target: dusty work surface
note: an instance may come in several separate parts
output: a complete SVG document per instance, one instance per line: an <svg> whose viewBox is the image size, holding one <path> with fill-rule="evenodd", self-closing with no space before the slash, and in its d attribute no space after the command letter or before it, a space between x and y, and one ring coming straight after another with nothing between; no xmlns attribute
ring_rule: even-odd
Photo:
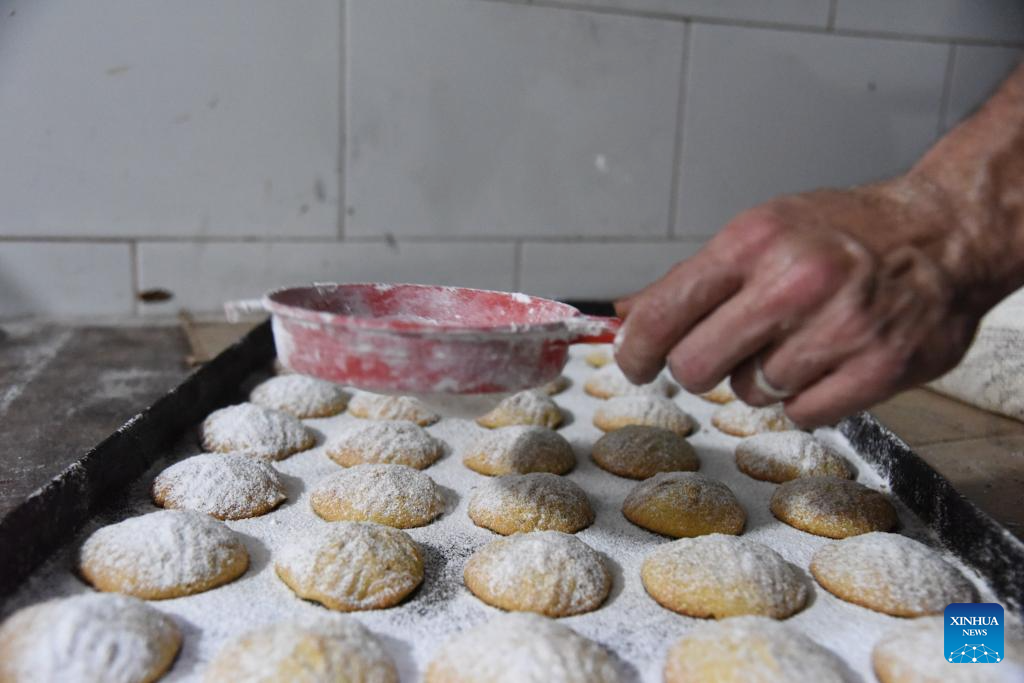
<svg viewBox="0 0 1024 683"><path fill-rule="evenodd" d="M188 348L183 333L175 326L135 326L79 327L55 324L19 322L0 324L0 505L0 517L78 459L134 415L181 382L188 372L183 360Z"/></svg>
<svg viewBox="0 0 1024 683"><path fill-rule="evenodd" d="M667 540L630 524L620 513L623 498L637 484L596 468L588 453L600 433L590 422L599 400L583 394L582 382L592 371L576 354L566 371L574 384L555 398L570 420L560 431L573 445L579 464L567 477L584 488L596 512L596 522L577 536L604 555L615 579L610 599L595 612L562 619L563 623L606 646L618 657L627 680L659 682L666 648L700 621L664 610L646 594L639 577L643 557ZM321 606L298 599L276 576L272 564L284 546L299 535L314 534L327 525L309 509L309 493L318 480L341 469L325 455L325 447L356 419L347 414L305 421L322 435L317 447L275 464L285 476L289 499L282 507L262 517L226 523L240 534L253 560L250 569L239 580L202 594L153 603L183 626L185 645L166 681L198 681L208 660L231 639L254 627L324 612ZM468 494L486 478L464 467L461 456L484 430L467 417L483 411L483 405L468 409L464 400L435 405L447 416L427 430L447 444L446 456L424 471L444 489L448 505L443 517L424 527L407 530L423 550L427 572L423 586L400 606L352 615L380 636L402 672L403 680L414 680L444 641L463 629L486 621L499 613L470 594L461 581L467 556L497 535L473 525L467 514ZM722 434L709 423L716 406L684 393L675 400L698 419L701 428L690 439L700 456L702 473L728 484L749 515L743 537L769 545L800 569L813 593L808 607L786 621L841 656L861 680L871 680L870 651L876 641L903 621L841 601L815 585L806 572L812 555L830 541L781 524L767 509L775 485L745 476L736 469L732 452L738 439ZM195 433L190 433L128 491L89 521L83 531L37 571L3 609L8 611L46 598L91 590L74 574L76 552L87 535L101 526L154 510L148 494L153 477L171 462L197 450ZM830 429L818 433L841 448L857 469L860 482L883 490L886 484ZM900 504L901 532L928 541L931 534ZM992 600L991 594L972 572L966 572L978 584L983 600Z"/></svg>

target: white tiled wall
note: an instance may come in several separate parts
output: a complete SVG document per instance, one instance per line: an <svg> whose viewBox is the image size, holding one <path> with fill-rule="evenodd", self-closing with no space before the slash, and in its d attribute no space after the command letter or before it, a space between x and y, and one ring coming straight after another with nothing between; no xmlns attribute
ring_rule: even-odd
<svg viewBox="0 0 1024 683"><path fill-rule="evenodd" d="M1014 64L1024 43L1024 4L1015 0L218 0L0 0L0 315L167 314L183 307L212 311L225 299L254 296L275 285L316 280L396 280L442 282L582 298L611 298L642 286L688 255L737 211L779 192L858 182L898 172L979 103ZM143 303L137 296L150 288L170 291L170 301Z"/></svg>

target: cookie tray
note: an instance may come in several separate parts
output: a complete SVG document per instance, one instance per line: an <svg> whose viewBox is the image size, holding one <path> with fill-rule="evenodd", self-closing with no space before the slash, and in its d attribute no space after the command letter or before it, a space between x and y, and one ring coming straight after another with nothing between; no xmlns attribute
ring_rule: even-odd
<svg viewBox="0 0 1024 683"><path fill-rule="evenodd" d="M0 563L0 599L12 594L31 573L84 525L91 515L124 490L211 411L236 399L243 380L269 363L275 354L269 323L264 323L191 375L187 380L133 418L0 520L0 552L6 560ZM1024 543L960 494L901 440L866 412L845 419L838 427L857 453L891 489L892 494L933 531L940 543L987 582L996 597L1018 615L1024 610ZM586 313L607 314L610 307L598 302L571 302Z"/></svg>

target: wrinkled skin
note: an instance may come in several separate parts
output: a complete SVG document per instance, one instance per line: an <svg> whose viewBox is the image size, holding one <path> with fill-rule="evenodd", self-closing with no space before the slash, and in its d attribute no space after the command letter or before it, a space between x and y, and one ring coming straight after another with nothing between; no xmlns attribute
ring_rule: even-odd
<svg viewBox="0 0 1024 683"><path fill-rule="evenodd" d="M803 427L826 424L952 369L968 348L982 314L1024 281L1024 69L1019 69L984 110L949 134L911 172L890 181L846 190L826 190L781 197L739 215L700 251L644 290L617 303L617 313L626 319L616 350L617 361L633 382L649 382L666 363L675 378L690 392L706 392L728 375L736 394L754 406L775 402L754 384L755 358L760 358L765 379L792 396L785 402L787 414Z"/></svg>

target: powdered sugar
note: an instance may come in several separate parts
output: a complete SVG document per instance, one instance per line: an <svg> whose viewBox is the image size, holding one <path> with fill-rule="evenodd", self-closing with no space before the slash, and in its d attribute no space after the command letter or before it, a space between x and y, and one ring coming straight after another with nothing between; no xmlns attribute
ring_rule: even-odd
<svg viewBox="0 0 1024 683"><path fill-rule="evenodd" d="M346 429L328 444L327 454L341 465L348 466L364 463L390 463L403 464L420 469L427 467L439 458L445 448L443 443L412 422L393 420L359 422L348 425Z"/></svg>
<svg viewBox="0 0 1024 683"><path fill-rule="evenodd" d="M588 394L601 398L608 398L621 396L648 395L667 397L675 393L676 386L663 375L659 374L652 382L641 385L637 385L631 382L616 364L608 364L595 371L585 382L584 389Z"/></svg>
<svg viewBox="0 0 1024 683"><path fill-rule="evenodd" d="M243 451L263 460L280 460L292 454L313 447L316 438L300 421L288 414L249 403L243 403L217 410L205 419L201 427L201 435L203 446L206 450L220 452Z"/></svg>
<svg viewBox="0 0 1024 683"><path fill-rule="evenodd" d="M251 402L264 407L282 411L299 418L326 417L342 412L348 403L348 394L339 386L333 383L300 374L285 374L266 380L253 389L249 397Z"/></svg>
<svg viewBox="0 0 1024 683"><path fill-rule="evenodd" d="M554 428L560 425L563 419L561 412L557 404L546 394L537 390L526 390L514 394L502 400L493 410L477 419L478 423L486 427L499 427L515 425L537 425Z"/></svg>
<svg viewBox="0 0 1024 683"><path fill-rule="evenodd" d="M712 423L721 430L729 434L740 436L749 436L761 433L796 429L796 425L785 415L783 407L780 403L764 407L756 407L750 406L737 399L726 404L717 410L712 417Z"/></svg>
<svg viewBox="0 0 1024 683"><path fill-rule="evenodd" d="M487 480L473 491L470 498L468 512L471 518L478 524L504 534L520 531L545 530L550 529L574 532L589 525L593 520L593 513L586 495L582 488L568 479L549 473L531 473L520 475L506 475Z"/></svg>
<svg viewBox="0 0 1024 683"><path fill-rule="evenodd" d="M268 511L286 499L284 486L277 471L269 464L255 459L244 453L198 454L170 466L157 477L153 485L154 498L164 507L204 512L220 519L241 519Z"/></svg>
<svg viewBox="0 0 1024 683"><path fill-rule="evenodd" d="M393 464L365 464L354 466L325 478L316 484L311 496L312 507L320 516L333 521L344 519L360 521L365 520L402 528L425 524L441 513L445 506L444 498L428 475L405 465Z"/></svg>
<svg viewBox="0 0 1024 683"><path fill-rule="evenodd" d="M840 454L808 433L794 430L756 434L741 441L736 448L736 462L741 470L758 479L780 482L800 477L827 475L849 478L853 476L852 469Z"/></svg>
<svg viewBox="0 0 1024 683"><path fill-rule="evenodd" d="M430 425L440 419L440 415L432 411L416 398L409 396L392 396L359 391L351 400L348 407L351 414L357 417L374 420L395 420L410 421L422 426Z"/></svg>
<svg viewBox="0 0 1024 683"><path fill-rule="evenodd" d="M694 430L695 424L692 418L670 399L652 395L634 395L613 398L598 406L594 413L594 424L605 431L610 431L629 425L660 427L685 436Z"/></svg>
<svg viewBox="0 0 1024 683"><path fill-rule="evenodd" d="M569 442L556 432L548 428L531 425L515 425L496 429L483 435L467 449L464 459L466 465L480 473L490 475L499 475L515 473L546 472L562 474L571 469L575 462L575 456Z"/></svg>

